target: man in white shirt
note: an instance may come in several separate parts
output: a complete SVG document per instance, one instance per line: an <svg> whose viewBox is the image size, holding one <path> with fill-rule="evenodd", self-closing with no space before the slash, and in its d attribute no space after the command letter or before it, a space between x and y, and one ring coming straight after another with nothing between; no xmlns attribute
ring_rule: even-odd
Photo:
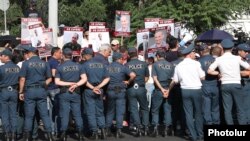
<svg viewBox="0 0 250 141"><path fill-rule="evenodd" d="M194 44L192 44L188 46L188 47L181 51L181 52L185 57L183 61L178 64L175 68L173 79L170 85L169 90L170 91L174 85L176 83L180 83L183 102L183 106L186 118L186 124L191 136L191 140L195 141L203 138L203 127L202 106L202 92L201 87L202 85L201 80L204 80L205 76L205 72L202 70L201 65L198 61L195 60L195 51Z"/></svg>
<svg viewBox="0 0 250 141"><path fill-rule="evenodd" d="M233 46L234 48L234 44L231 40L227 39L224 39L221 43L222 48L223 46L224 53L223 55L217 58L216 58L215 62L211 64L208 70L208 74L215 75L219 75L220 73L221 79L220 78L222 86L221 84L222 99L226 124L230 125L234 124L232 116L232 112L233 102L235 102L237 113L237 119L239 124L242 125L246 124L246 116L244 108L244 94L242 90L241 81L240 70L240 66L250 71L250 67L248 63L241 60L240 56L236 56L231 53ZM216 71L216 68L220 69L218 70L220 71Z"/></svg>

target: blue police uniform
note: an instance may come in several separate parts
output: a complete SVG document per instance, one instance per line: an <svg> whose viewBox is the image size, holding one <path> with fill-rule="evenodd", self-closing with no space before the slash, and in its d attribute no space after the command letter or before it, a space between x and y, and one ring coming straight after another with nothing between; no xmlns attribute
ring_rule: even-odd
<svg viewBox="0 0 250 141"><path fill-rule="evenodd" d="M17 113L16 115L17 108L17 104L18 94L17 90L18 84L18 79L20 68L15 64L11 61L9 61L4 64L5 65L0 66L0 102L2 109L1 116L4 132L9 133L15 133L17 129Z"/></svg>
<svg viewBox="0 0 250 141"><path fill-rule="evenodd" d="M20 73L20 77L24 77L25 79L25 94L24 109L25 113L24 132L28 132L32 131L32 122L34 118L35 111L35 107L36 105L40 115L40 116L43 121L45 128L47 132L51 132L51 122L48 114L47 107L47 92L45 88L45 82L47 78L51 78L51 70L48 63L43 61L37 56L32 56L30 59L24 62L23 63Z"/></svg>
<svg viewBox="0 0 250 141"><path fill-rule="evenodd" d="M207 71L211 63L212 64L214 62L215 58L212 56L208 54L201 57L200 57L198 61L200 62L202 68L206 74L205 75L205 80L202 80L202 89L203 93L202 97L203 99L203 107L202 105L203 111L203 116L205 124L209 125L216 124L220 124L220 120L219 101L219 94L218 81L217 76L207 74Z"/></svg>
<svg viewBox="0 0 250 141"><path fill-rule="evenodd" d="M172 125L172 119L171 114L172 110L169 99L167 98L168 99L163 98L163 95L160 89L156 86L154 93L152 97L152 104L151 108L152 120L151 124L156 127L158 126L159 120L159 110L161 105L163 104L164 116L164 121L163 121L166 127L168 127ZM169 83L171 82L171 77L173 76L174 68L172 64L164 59L160 59L155 63L153 64L152 71L152 77L157 76L157 78L162 87L166 89L169 87Z"/></svg>
<svg viewBox="0 0 250 141"><path fill-rule="evenodd" d="M103 54L97 53L93 59L96 61L103 63L105 65L109 65L109 64L108 60L102 55Z"/></svg>
<svg viewBox="0 0 250 141"><path fill-rule="evenodd" d="M113 62L108 66L108 70L110 77L110 81L107 88L107 102L108 108L107 106L106 121L106 127L109 128L111 127L114 116L116 117L116 127L117 129L121 129L123 125L122 126L123 121L123 117L125 112L125 107L126 101L125 99L126 85L122 82L126 80L126 78L131 72L127 67L117 62Z"/></svg>
<svg viewBox="0 0 250 141"><path fill-rule="evenodd" d="M125 65L132 71L136 74L136 77L132 84L129 85L127 91L129 103L129 111L130 111L132 116L133 122L137 127L137 128L141 128L141 124L142 126L143 124L144 128L147 128L149 123L149 111L147 97L146 93L147 93L145 86L145 77L149 77L149 72L148 68L147 63L144 62L139 60L136 58L132 59ZM142 114L142 121L140 120L140 116L138 108L138 102L139 102L141 114Z"/></svg>
<svg viewBox="0 0 250 141"><path fill-rule="evenodd" d="M61 120L61 126L60 130L61 132L65 132L68 128L69 116L70 111L72 111L73 117L75 119L77 131L82 132L83 128L83 124L81 112L81 99L80 90L78 86L75 91L72 93L68 91L68 86L60 86L61 92L59 96L59 105L60 109L59 110L59 116ZM57 67L56 75L55 78L59 78L61 81L68 82L77 82L81 79L80 75L85 74L85 70L84 69L80 64L76 63L71 60L67 60Z"/></svg>
<svg viewBox="0 0 250 141"><path fill-rule="evenodd" d="M102 129L105 128L104 106L103 103L103 94L100 95L95 94L92 89L86 87L83 97L86 113L88 120L89 127L92 132L97 133L98 129L98 127ZM88 82L94 87L99 85L104 79L109 77L108 71L107 70L106 65L100 62L95 59L91 59L83 64L86 74L88 78ZM103 93L103 89L101 89L102 93Z"/></svg>

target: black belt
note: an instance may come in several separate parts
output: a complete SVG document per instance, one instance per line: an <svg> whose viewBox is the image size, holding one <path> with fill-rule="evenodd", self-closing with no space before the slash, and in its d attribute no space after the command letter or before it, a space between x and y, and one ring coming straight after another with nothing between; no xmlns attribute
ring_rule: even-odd
<svg viewBox="0 0 250 141"><path fill-rule="evenodd" d="M61 87L60 88L60 93L66 93L67 92L71 93L72 92L68 91L69 87L65 86ZM75 88L74 92L78 94L82 93L80 91L80 87L76 87L78 88Z"/></svg>
<svg viewBox="0 0 250 141"><path fill-rule="evenodd" d="M91 83L91 85L95 87L99 85L101 83Z"/></svg>
<svg viewBox="0 0 250 141"><path fill-rule="evenodd" d="M145 87L145 84L141 84L135 83L134 84L129 86L129 88L139 89L137 88L141 87Z"/></svg>
<svg viewBox="0 0 250 141"><path fill-rule="evenodd" d="M7 89L9 91L13 91L14 89L17 90L18 86L19 85L9 85L11 86L1 87L0 86L0 91L4 90L2 89Z"/></svg>
<svg viewBox="0 0 250 141"><path fill-rule="evenodd" d="M39 88L44 88L44 86L38 85L32 85L30 86L25 86L26 89Z"/></svg>
<svg viewBox="0 0 250 141"><path fill-rule="evenodd" d="M124 88L119 86L115 86L113 87L109 87L108 89L109 91L113 91L118 94L119 93L120 93L122 89L126 89Z"/></svg>

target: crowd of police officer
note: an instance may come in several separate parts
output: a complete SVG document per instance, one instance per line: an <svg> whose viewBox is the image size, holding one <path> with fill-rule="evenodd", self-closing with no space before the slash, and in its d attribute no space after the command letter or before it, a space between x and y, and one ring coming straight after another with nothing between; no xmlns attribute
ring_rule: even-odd
<svg viewBox="0 0 250 141"><path fill-rule="evenodd" d="M51 52L52 56L48 62L42 61L36 53L36 48L27 46L23 46L24 53L29 59L22 62L21 68L11 61L13 54L10 50L6 49L1 52L1 60L3 64L0 68L0 92L1 118L4 131L4 139L7 141L13 141L17 140L17 110L18 98L24 102L24 115L23 140L26 141L32 140L35 116L38 111L46 133L47 140L51 141L55 140L53 134L59 133L59 140L63 141L67 141L67 130L72 116L78 136L78 141L84 140L84 135L88 130L90 133L89 139L105 139L113 135L118 138L124 138L122 132L124 116L127 115L126 110L126 104L128 104L127 110L130 114L129 119L130 125L136 126L135 136L149 135L155 137L159 135L159 131L164 136L172 135L174 130L176 133L179 124L183 135L188 128L191 140L199 140L203 138L202 127L203 124L211 125L216 124L222 124L221 119L225 119L225 123L229 125L235 124L232 115L232 105L235 104L237 124L250 124L249 95L248 96L250 68L248 62L248 52L250 48L248 44L241 44L237 47L239 56L232 55L231 51L234 46L233 42L229 40L223 40L220 46L213 47L204 44L199 47L198 51L201 55L197 59L197 52L193 44L186 47L180 47L176 46L178 50L172 50L172 54L177 54L177 57L172 62L165 60L166 52L158 49L155 55L157 60L152 67L152 77L154 81L155 89L151 97L151 103L150 110L147 98L145 84L150 76L147 63L138 59L138 53L136 48L128 48L128 52L129 58L126 64L123 64L123 54L119 52L113 52L109 44L102 44L98 52L95 54L91 48L84 49L81 54L82 61L76 63L72 59L72 51L69 47L62 50L58 47L54 47ZM111 53L113 62L109 64L107 60ZM159 126L162 122L163 130L159 130ZM224 118L219 117L224 110ZM151 133L149 129L149 126L153 127ZM220 99L223 103L220 107Z"/></svg>

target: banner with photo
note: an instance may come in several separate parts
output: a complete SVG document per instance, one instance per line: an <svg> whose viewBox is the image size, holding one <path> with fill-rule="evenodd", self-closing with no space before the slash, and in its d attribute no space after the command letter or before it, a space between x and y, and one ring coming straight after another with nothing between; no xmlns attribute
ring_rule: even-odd
<svg viewBox="0 0 250 141"><path fill-rule="evenodd" d="M115 29L114 36L119 37L117 36L129 37L130 35L131 30L130 29L130 24L131 20L130 22L131 12L129 11L118 11L117 9L115 19Z"/></svg>
<svg viewBox="0 0 250 141"><path fill-rule="evenodd" d="M149 29L149 41L148 48L147 53L148 51L148 57L155 57L155 52L160 49L167 50L168 50L169 45L166 42L167 31L167 27L159 27L157 28L153 28Z"/></svg>
<svg viewBox="0 0 250 141"><path fill-rule="evenodd" d="M174 29L175 29L174 19L165 19L167 20L161 19L159 22L159 27L162 27L167 26L168 28L167 29L168 33L169 31L171 35L174 36L174 31L175 33Z"/></svg>
<svg viewBox="0 0 250 141"><path fill-rule="evenodd" d="M145 28L155 28L159 27L159 20L160 22L161 18L145 18L144 20Z"/></svg>
<svg viewBox="0 0 250 141"><path fill-rule="evenodd" d="M27 44L31 43L30 36L29 26L31 25L40 24L42 23L42 19L40 18L21 18L21 44Z"/></svg>
<svg viewBox="0 0 250 141"><path fill-rule="evenodd" d="M52 44L53 46L53 29L51 28L46 28L44 29L43 30L43 34L45 45L45 46L40 48L39 46L38 51L40 52L38 52L40 57L42 58L51 56L51 49L53 48Z"/></svg>
<svg viewBox="0 0 250 141"><path fill-rule="evenodd" d="M137 31L137 47L139 58L142 58L140 59L144 61L146 60L148 56L147 57L147 53L149 42L149 29L140 29L138 30Z"/></svg>
<svg viewBox="0 0 250 141"><path fill-rule="evenodd" d="M176 22L175 25L175 29L174 27L175 31L174 29L175 33L174 31L174 37L178 39L179 41L181 38L181 29L182 27L180 22Z"/></svg>
<svg viewBox="0 0 250 141"><path fill-rule="evenodd" d="M44 47L45 45L43 33L43 25L40 23L32 25L30 25L28 26L29 30L30 40L33 47Z"/></svg>
<svg viewBox="0 0 250 141"><path fill-rule="evenodd" d="M98 28L100 29L91 29L90 33L89 34L89 42L92 46L92 48L94 52L98 52L101 45L102 44L106 43L110 44L109 29L107 28L102 29Z"/></svg>
<svg viewBox="0 0 250 141"><path fill-rule="evenodd" d="M102 29L106 28L106 22L89 22L89 31L90 33L92 29L94 29L99 28L97 29L101 28Z"/></svg>
<svg viewBox="0 0 250 141"><path fill-rule="evenodd" d="M83 27L64 27L64 31L63 42L65 44L70 42L74 42L75 40L81 47L81 45L83 38L82 39L83 33ZM78 51L73 51L73 56L80 56L80 53L82 52Z"/></svg>

